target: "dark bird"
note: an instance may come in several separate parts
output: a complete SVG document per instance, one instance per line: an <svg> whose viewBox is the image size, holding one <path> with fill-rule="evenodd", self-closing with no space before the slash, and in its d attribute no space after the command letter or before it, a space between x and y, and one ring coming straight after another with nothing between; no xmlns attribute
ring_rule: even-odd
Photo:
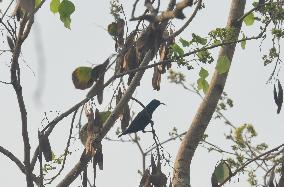
<svg viewBox="0 0 284 187"><path fill-rule="evenodd" d="M280 113L283 101L283 89L281 84L279 80L278 81L278 95L277 93L275 85L274 86L274 91L273 89L274 96L274 100L277 106L277 114L279 114Z"/></svg>
<svg viewBox="0 0 284 187"><path fill-rule="evenodd" d="M137 115L126 130L121 134L117 137L120 137L127 134L137 132L142 130L144 132L145 127L151 122L153 112L154 112L157 107L161 104L165 105L165 104L160 102L159 100L153 99L142 111L137 114Z"/></svg>

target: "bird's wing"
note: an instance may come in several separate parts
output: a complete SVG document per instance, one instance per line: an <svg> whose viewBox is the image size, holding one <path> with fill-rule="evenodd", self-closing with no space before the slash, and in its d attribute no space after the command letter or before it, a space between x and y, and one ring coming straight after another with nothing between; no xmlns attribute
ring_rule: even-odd
<svg viewBox="0 0 284 187"><path fill-rule="evenodd" d="M142 111L137 114L137 115L133 120L129 126L126 131L130 133L131 132L136 132L140 130L143 130L147 125L150 121L149 116L146 112L142 110ZM151 118L151 115L150 116Z"/></svg>

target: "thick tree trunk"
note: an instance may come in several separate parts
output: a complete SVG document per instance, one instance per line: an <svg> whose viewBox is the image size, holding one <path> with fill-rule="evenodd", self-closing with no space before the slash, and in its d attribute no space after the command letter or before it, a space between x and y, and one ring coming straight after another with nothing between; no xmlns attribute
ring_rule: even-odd
<svg viewBox="0 0 284 187"><path fill-rule="evenodd" d="M211 81L208 91L204 99L200 105L193 121L184 138L181 144L175 161L173 173L173 187L190 187L190 169L191 161L194 155L196 149L204 134L207 127L216 108L218 101L219 100L224 88L228 73L220 74L215 70L214 74ZM231 27L235 28L236 33L234 39L237 40L241 29L241 24L236 21L244 14L244 10L246 1L244 0L232 0L231 7L227 23L227 27ZM231 63L234 53L236 44L233 44L222 47L219 53L219 57L226 55Z"/></svg>

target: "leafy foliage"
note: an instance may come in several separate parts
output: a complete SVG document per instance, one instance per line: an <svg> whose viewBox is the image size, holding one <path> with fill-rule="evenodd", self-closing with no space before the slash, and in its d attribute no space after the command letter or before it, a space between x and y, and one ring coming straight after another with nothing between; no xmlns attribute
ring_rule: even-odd
<svg viewBox="0 0 284 187"><path fill-rule="evenodd" d="M60 19L64 24L65 27L69 29L70 29L71 20L71 16L75 10L75 6L74 5L71 1L67 0L62 0L60 3L60 0L52 0L50 3L50 8L51 12L55 13L59 13L60 17Z"/></svg>
<svg viewBox="0 0 284 187"><path fill-rule="evenodd" d="M75 88L84 90L91 87L94 81L91 76L92 68L90 67L79 67L75 69L72 74L72 80L75 87Z"/></svg>
<svg viewBox="0 0 284 187"><path fill-rule="evenodd" d="M244 19L244 23L248 26L249 26L253 25L255 18L253 13L251 11L251 13L247 15Z"/></svg>
<svg viewBox="0 0 284 187"><path fill-rule="evenodd" d="M219 184L224 182L227 178L229 178L231 174L231 170L229 166L226 162L222 160L215 168L214 172L213 173L214 176L216 177L217 181Z"/></svg>
<svg viewBox="0 0 284 187"><path fill-rule="evenodd" d="M229 69L230 65L230 61L228 57L224 55L222 56L220 56L217 62L216 70L217 70L219 74L227 73L227 72Z"/></svg>
<svg viewBox="0 0 284 187"><path fill-rule="evenodd" d="M206 82L206 78L207 78L209 74L208 75L208 71L203 68L202 67L199 73L200 78L197 80L198 90L203 90L204 94L205 92L206 94L209 87L209 85L207 81Z"/></svg>
<svg viewBox="0 0 284 187"><path fill-rule="evenodd" d="M245 41L246 37L243 33L242 38L243 41L241 41L241 48L244 50L246 46L246 39Z"/></svg>
<svg viewBox="0 0 284 187"><path fill-rule="evenodd" d="M58 8L60 4L60 0L52 0L50 3L50 8L51 12L55 13L53 14L58 13Z"/></svg>

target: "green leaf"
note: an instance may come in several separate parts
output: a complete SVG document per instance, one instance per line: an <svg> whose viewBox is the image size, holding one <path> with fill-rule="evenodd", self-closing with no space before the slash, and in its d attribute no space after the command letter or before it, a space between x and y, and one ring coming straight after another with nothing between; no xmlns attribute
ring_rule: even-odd
<svg viewBox="0 0 284 187"><path fill-rule="evenodd" d="M69 29L70 29L71 17L70 19L71 14L75 11L75 7L73 3L71 1L67 0L63 0L58 7L58 11L60 15L60 19L64 24L65 27Z"/></svg>
<svg viewBox="0 0 284 187"><path fill-rule="evenodd" d="M221 74L226 73L229 69L230 65L230 61L227 56L223 55L225 56L220 56L218 60L217 59L217 64L216 69L220 75Z"/></svg>
<svg viewBox="0 0 284 187"><path fill-rule="evenodd" d="M225 161L221 161L215 169L213 174L214 174L219 184L224 182L229 176L230 178L231 172L231 171L228 165Z"/></svg>
<svg viewBox="0 0 284 187"><path fill-rule="evenodd" d="M175 43L171 46L171 47L174 53L176 53L180 56L183 56L184 55L184 51L180 46Z"/></svg>
<svg viewBox="0 0 284 187"><path fill-rule="evenodd" d="M215 39L213 43L214 45L218 45L222 43L220 42L222 41Z"/></svg>
<svg viewBox="0 0 284 187"><path fill-rule="evenodd" d="M190 46L190 42L186 40L185 40L182 38L179 39L179 40L181 43L183 47L187 47Z"/></svg>
<svg viewBox="0 0 284 187"><path fill-rule="evenodd" d="M41 2L41 0L35 0L35 7L37 7Z"/></svg>
<svg viewBox="0 0 284 187"><path fill-rule="evenodd" d="M204 78L208 77L209 74L208 71L203 68L202 67L199 73L200 78L206 79Z"/></svg>
<svg viewBox="0 0 284 187"><path fill-rule="evenodd" d="M199 78L197 81L198 87L197 86L198 90L201 90L202 89L205 94L206 94L209 87L209 85L207 81L203 78Z"/></svg>
<svg viewBox="0 0 284 187"><path fill-rule="evenodd" d="M244 19L244 21L246 25L246 26L250 26L253 25L255 18L253 13L251 11L251 13L247 15Z"/></svg>
<svg viewBox="0 0 284 187"><path fill-rule="evenodd" d="M75 87L75 88L84 90L85 89L91 87L94 81L91 76L92 67L79 67L75 69L72 74L72 80Z"/></svg>
<svg viewBox="0 0 284 187"><path fill-rule="evenodd" d="M192 42L194 42L198 43L202 45L205 45L207 43L207 39L199 36L199 35L192 33L192 38L193 36Z"/></svg>
<svg viewBox="0 0 284 187"><path fill-rule="evenodd" d="M50 8L51 12L55 13L54 14L58 12L58 8L60 4L60 0L52 0L50 3Z"/></svg>
<svg viewBox="0 0 284 187"><path fill-rule="evenodd" d="M106 120L107 120L111 113L111 111L105 111L103 112L99 112L102 124L103 122L104 124Z"/></svg>
<svg viewBox="0 0 284 187"><path fill-rule="evenodd" d="M246 45L246 40L242 40L244 41L241 41L241 48L244 49L245 49ZM243 38L241 39L246 39L245 35L243 33Z"/></svg>
<svg viewBox="0 0 284 187"><path fill-rule="evenodd" d="M108 33L112 36L117 36L117 32L118 34L117 29L117 23L113 22L112 23L108 25Z"/></svg>
<svg viewBox="0 0 284 187"><path fill-rule="evenodd" d="M72 29L70 28L71 22L71 18L69 17L64 17L60 16L60 20L63 22L65 27L69 29Z"/></svg>

